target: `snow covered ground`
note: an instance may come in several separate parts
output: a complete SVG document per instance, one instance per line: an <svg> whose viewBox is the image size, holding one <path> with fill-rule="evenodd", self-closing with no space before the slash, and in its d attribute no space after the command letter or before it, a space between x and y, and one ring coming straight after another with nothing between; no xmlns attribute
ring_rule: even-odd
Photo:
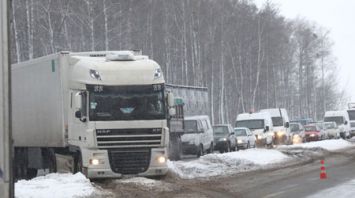
<svg viewBox="0 0 355 198"><path fill-rule="evenodd" d="M331 140L327 140L311 142L301 144L289 145L278 146L277 148L283 149L284 148L321 148L326 150L331 151L337 150L352 146L354 144L352 144L348 141L341 139L335 139Z"/></svg>
<svg viewBox="0 0 355 198"><path fill-rule="evenodd" d="M15 183L15 197L18 198L72 198L86 197L94 195L98 191L84 175L80 173L74 174L62 174L55 173L44 176L37 177L31 180L21 180Z"/></svg>
<svg viewBox="0 0 355 198"><path fill-rule="evenodd" d="M263 149L250 149L246 150L221 154L210 154L203 156L198 159L186 162L187 161L168 161L168 166L171 172L175 174L184 179L203 178L214 176L220 176L242 172L250 170L260 169L264 166L269 165L280 163L289 159L289 157L279 151L275 150Z"/></svg>
<svg viewBox="0 0 355 198"><path fill-rule="evenodd" d="M116 180L115 184L132 184L139 188L142 188L151 191L161 191L159 192L173 191L176 187L169 183L147 178L141 177L132 177L134 178L122 179Z"/></svg>
<svg viewBox="0 0 355 198"><path fill-rule="evenodd" d="M336 140L328 140L292 145L279 146L275 149L252 149L228 153L222 154L209 154L191 161L168 161L168 166L171 172L179 177L184 179L205 178L216 176L221 176L265 168L271 168L278 165L283 162L291 160L297 155L293 156L286 155L284 151L289 149L293 150L296 149L302 151L306 149L310 149L319 148L330 151L334 151L355 145L343 139L338 139ZM321 151L313 151L315 152L319 152L319 155L323 155Z"/></svg>
<svg viewBox="0 0 355 198"><path fill-rule="evenodd" d="M349 197L347 198L354 197L355 195L355 179L352 180L347 182L333 187L325 190L323 190L311 196L307 197L308 198L329 198L342 197L344 198Z"/></svg>

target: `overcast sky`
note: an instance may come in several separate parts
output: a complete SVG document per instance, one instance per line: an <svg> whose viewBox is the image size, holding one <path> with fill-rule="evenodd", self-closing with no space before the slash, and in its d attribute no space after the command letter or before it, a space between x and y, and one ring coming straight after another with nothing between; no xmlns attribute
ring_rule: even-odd
<svg viewBox="0 0 355 198"><path fill-rule="evenodd" d="M338 76L340 89L346 89L349 96L351 96L353 101L355 102L355 0L268 0L271 2L279 6L280 13L288 18L302 17L313 21L326 28L331 30L330 36L333 40L335 45L334 44L333 52L337 59L337 63L340 69ZM266 0L254 0L260 7Z"/></svg>

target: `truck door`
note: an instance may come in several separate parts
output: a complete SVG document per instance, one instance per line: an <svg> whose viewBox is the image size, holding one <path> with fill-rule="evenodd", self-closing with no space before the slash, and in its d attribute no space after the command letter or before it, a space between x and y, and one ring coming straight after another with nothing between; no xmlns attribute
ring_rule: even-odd
<svg viewBox="0 0 355 198"><path fill-rule="evenodd" d="M88 139L86 131L88 123L88 106L87 104L88 96L87 92L83 91L75 90L70 92L70 108L68 117L69 119L69 127L68 125L69 132L68 137L71 144L79 146L85 143ZM80 94L81 101L78 100ZM80 104L75 104L77 103L82 103Z"/></svg>

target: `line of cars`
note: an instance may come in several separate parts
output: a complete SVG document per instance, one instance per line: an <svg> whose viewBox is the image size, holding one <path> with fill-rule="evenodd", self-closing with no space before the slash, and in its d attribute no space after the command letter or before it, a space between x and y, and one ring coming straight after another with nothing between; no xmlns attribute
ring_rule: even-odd
<svg viewBox="0 0 355 198"><path fill-rule="evenodd" d="M221 153L256 147L272 147L275 145L303 143L304 142L315 141L333 138L348 138L355 135L355 108L345 111L327 111L324 117L324 121L314 122L310 119L303 119L290 121L286 109L280 108L274 108L272 109L263 109L258 112L252 113L244 113L237 115L236 121L234 127L229 124L219 124L212 126L208 116L199 116L185 117L184 123L185 127L185 133L181 136L183 154L195 154L199 157L207 153L212 153L215 149Z"/></svg>

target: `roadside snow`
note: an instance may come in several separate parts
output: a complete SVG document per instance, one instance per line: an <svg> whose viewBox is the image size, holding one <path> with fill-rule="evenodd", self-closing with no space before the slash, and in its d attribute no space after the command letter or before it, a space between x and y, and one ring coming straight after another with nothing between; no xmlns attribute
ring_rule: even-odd
<svg viewBox="0 0 355 198"><path fill-rule="evenodd" d="M21 180L15 183L15 197L18 198L68 198L87 197L95 193L95 189L90 182L90 180L80 173L74 174L62 174L55 173L44 176L37 177L31 180Z"/></svg>
<svg viewBox="0 0 355 198"><path fill-rule="evenodd" d="M168 166L171 172L177 175L181 178L185 179L202 178L214 176L226 175L251 170L262 169L263 166L276 164L290 159L289 157L279 151L275 150L263 149L250 149L241 151L222 154L210 154L203 156L198 159L186 162L184 161L168 161Z"/></svg>
<svg viewBox="0 0 355 198"><path fill-rule="evenodd" d="M344 197L354 197L355 193L355 179L353 180L352 180L325 190L323 190L313 195L306 197L309 198L325 198Z"/></svg>
<svg viewBox="0 0 355 198"><path fill-rule="evenodd" d="M141 177L132 177L134 178L116 180L116 183L121 184L132 184L138 187L144 188L144 189L162 192L165 191L171 191L176 188L171 184L166 182L164 182L157 180Z"/></svg>
<svg viewBox="0 0 355 198"><path fill-rule="evenodd" d="M346 148L354 145L345 140L341 139L337 139L335 140L328 140L318 141L300 144L283 146L279 146L276 148L282 148L280 149L287 148L321 148L330 151Z"/></svg>

